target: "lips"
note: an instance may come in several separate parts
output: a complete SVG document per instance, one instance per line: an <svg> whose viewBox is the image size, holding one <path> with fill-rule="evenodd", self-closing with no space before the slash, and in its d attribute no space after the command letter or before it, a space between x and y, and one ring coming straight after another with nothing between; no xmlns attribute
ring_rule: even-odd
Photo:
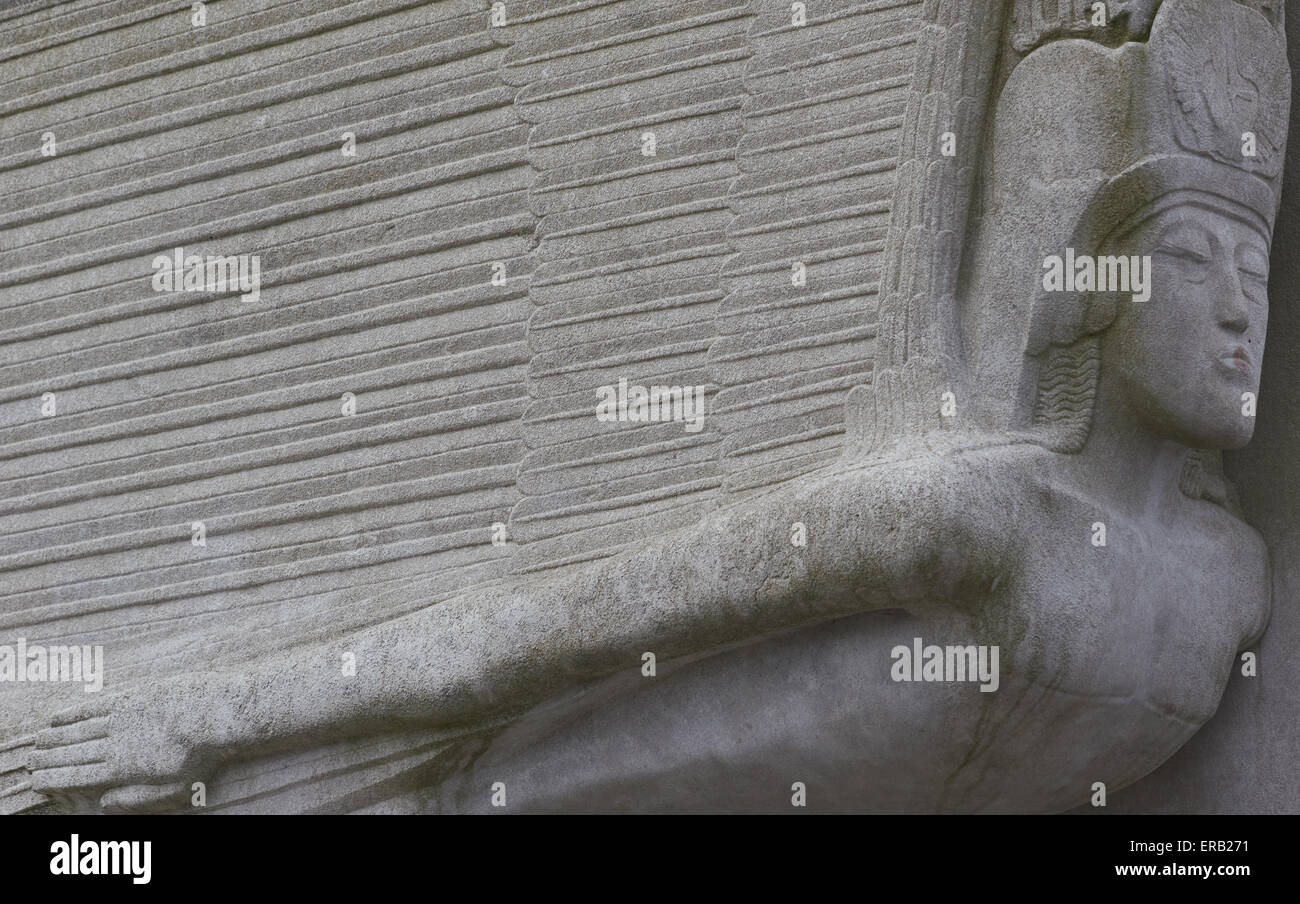
<svg viewBox="0 0 1300 904"><path fill-rule="evenodd" d="M1249 352L1242 346L1238 345L1228 349L1226 353L1219 358L1220 362L1231 369L1245 373L1252 373L1253 365Z"/></svg>

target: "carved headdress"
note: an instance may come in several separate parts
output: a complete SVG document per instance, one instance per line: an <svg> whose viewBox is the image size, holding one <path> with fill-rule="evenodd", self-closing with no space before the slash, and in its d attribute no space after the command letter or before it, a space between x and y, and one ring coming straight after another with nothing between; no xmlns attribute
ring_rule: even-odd
<svg viewBox="0 0 1300 904"><path fill-rule="evenodd" d="M1121 295L1097 292L1044 294L1041 282L1043 259L1073 249L1079 255L1100 255L1105 242L1161 207L1190 201L1217 207L1248 221L1269 238L1278 206L1290 100L1290 80L1280 13L1271 2L1238 3L1221 0L1164 0L1147 39L1109 48L1088 40L1060 40L1034 50L1012 73L998 102L986 187L985 215L978 235L970 301L962 312L962 339L979 417L984 427L1002 432L1030 428L1047 445L1065 451L1080 448L1087 434L1100 359L1098 335L1115 320Z"/></svg>

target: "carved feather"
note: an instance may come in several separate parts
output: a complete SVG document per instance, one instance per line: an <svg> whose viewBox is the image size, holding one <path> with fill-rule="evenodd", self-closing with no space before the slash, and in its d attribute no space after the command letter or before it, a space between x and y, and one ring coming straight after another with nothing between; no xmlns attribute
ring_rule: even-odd
<svg viewBox="0 0 1300 904"><path fill-rule="evenodd" d="M856 389L849 401L849 417L859 453L876 450L906 434L937 429L946 423L942 407L945 392L960 398L964 378L957 349L957 294L975 181L995 78L994 73L1010 6L1005 2L991 5L973 0L928 0L903 132L898 178L886 247L873 384ZM940 146L945 132L957 141L957 155L945 157Z"/></svg>

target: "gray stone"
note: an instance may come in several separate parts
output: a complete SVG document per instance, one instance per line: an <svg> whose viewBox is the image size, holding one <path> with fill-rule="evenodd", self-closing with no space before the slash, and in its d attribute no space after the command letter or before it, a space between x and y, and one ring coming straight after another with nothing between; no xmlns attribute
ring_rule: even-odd
<svg viewBox="0 0 1300 904"><path fill-rule="evenodd" d="M1115 809L1297 811L1292 711L1290 612L1269 630L1270 604L1294 607L1294 584L1278 558L1295 540L1273 485L1294 483L1294 430L1281 426L1292 348L1269 343L1268 261L1281 192L1291 94L1282 9L1270 0L1114 2L1103 25L1082 0L991 5L967 0L857 4L808 1L805 25L780 3L508 2L499 28L482 2L389 2L365 20L352 8L214 6L211 21L31 5L0 12L7 43L0 165L3 305L0 419L7 493L0 504L1 642L103 645L105 692L53 681L1 682L0 806L12 811L189 811L199 781L207 809L234 812L781 812L1059 812L1097 802L1101 782ZM150 261L179 247L200 255L260 255L259 300L211 289L155 292ZM600 416L597 399L633 386L703 389L704 425ZM1145 285L1048 287L1048 260L1132 260ZM1265 449L1245 448L1252 438L1263 363ZM1259 653L1259 677L1240 675L1241 653ZM1233 773L1216 797L1202 777Z"/></svg>

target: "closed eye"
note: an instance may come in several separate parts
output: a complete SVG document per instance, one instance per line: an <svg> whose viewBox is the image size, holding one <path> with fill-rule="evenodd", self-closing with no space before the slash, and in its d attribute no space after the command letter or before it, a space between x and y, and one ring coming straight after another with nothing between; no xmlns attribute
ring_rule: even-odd
<svg viewBox="0 0 1300 904"><path fill-rule="evenodd" d="M1199 251L1183 246L1178 246L1166 244L1161 244L1157 246L1156 251L1161 253L1200 264L1208 264L1210 260L1209 256Z"/></svg>
<svg viewBox="0 0 1300 904"><path fill-rule="evenodd" d="M1238 272L1244 276L1257 281L1266 282L1268 277L1268 255L1255 246L1251 245L1242 245L1237 252L1237 260Z"/></svg>

